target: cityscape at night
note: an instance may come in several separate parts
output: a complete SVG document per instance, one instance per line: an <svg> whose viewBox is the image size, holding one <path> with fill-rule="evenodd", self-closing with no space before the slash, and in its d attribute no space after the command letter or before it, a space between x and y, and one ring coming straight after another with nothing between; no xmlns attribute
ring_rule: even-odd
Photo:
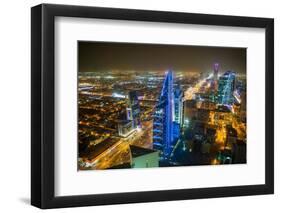
<svg viewBox="0 0 281 213"><path fill-rule="evenodd" d="M188 166L211 165L242 164L247 163L246 96L246 48L240 48L192 46L180 45L118 43L110 42L84 42L78 41L78 170L91 170Z"/></svg>

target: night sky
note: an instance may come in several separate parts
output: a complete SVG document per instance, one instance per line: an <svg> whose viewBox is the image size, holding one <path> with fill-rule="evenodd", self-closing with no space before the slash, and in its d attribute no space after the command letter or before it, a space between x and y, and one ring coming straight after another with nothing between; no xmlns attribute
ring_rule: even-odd
<svg viewBox="0 0 281 213"><path fill-rule="evenodd" d="M176 71L193 71L204 72L212 69L212 65L217 61L220 65L220 71L232 70L241 73L246 73L246 48L230 48L198 46L174 45L162 45L148 44L126 43L102 42L79 42L78 44L79 72L83 72L111 70L121 70L128 71L132 70L139 71L147 71L172 69Z"/></svg>

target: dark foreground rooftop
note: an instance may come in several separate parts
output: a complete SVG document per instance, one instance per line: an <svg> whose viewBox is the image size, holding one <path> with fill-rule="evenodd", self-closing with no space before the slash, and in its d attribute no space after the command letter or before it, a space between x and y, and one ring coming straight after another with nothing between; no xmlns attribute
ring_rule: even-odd
<svg viewBox="0 0 281 213"><path fill-rule="evenodd" d="M131 154L133 158L148 154L155 152L156 152L155 150L143 148L138 146L130 145Z"/></svg>

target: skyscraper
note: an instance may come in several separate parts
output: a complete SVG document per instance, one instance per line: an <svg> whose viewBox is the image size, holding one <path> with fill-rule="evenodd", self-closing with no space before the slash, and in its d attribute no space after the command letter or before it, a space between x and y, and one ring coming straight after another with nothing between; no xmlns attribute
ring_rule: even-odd
<svg viewBox="0 0 281 213"><path fill-rule="evenodd" d="M216 82L218 79L219 65L219 63L214 63L213 68L213 80Z"/></svg>
<svg viewBox="0 0 281 213"><path fill-rule="evenodd" d="M140 109L139 102L138 98L137 91L130 91L128 95L128 100L127 107L126 112L127 110L127 120L129 120L133 121L133 124L135 128L140 126Z"/></svg>
<svg viewBox="0 0 281 213"><path fill-rule="evenodd" d="M221 104L228 105L232 103L233 101L233 94L235 87L235 81L236 75L235 77L235 72L231 71L226 71L221 77L220 75L218 86L218 103Z"/></svg>
<svg viewBox="0 0 281 213"><path fill-rule="evenodd" d="M181 88L179 87L181 86L176 86L174 89L174 121L180 125L181 127L183 123L183 92Z"/></svg>
<svg viewBox="0 0 281 213"><path fill-rule="evenodd" d="M166 74L161 91L158 102L155 108L153 124L153 149L160 151L160 159L167 159L170 155L172 151L173 135L173 120L174 104L173 81L173 73L169 70Z"/></svg>
<svg viewBox="0 0 281 213"><path fill-rule="evenodd" d="M219 67L219 63L214 63L213 68L213 76L212 87L214 94L218 89L218 77Z"/></svg>

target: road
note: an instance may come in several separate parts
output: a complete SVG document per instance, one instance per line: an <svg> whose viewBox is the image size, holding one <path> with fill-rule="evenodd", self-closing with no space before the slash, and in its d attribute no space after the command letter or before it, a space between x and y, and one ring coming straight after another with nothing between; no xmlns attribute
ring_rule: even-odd
<svg viewBox="0 0 281 213"><path fill-rule="evenodd" d="M118 142L108 149L96 157L91 163L92 164L91 169L105 169L117 165L130 162L129 144L130 145L134 145L146 148L152 148L152 128L153 122L151 121L146 121L142 123L142 128L139 129L126 138L121 138Z"/></svg>
<svg viewBox="0 0 281 213"><path fill-rule="evenodd" d="M184 93L184 101L188 100L192 100L194 95L199 92L199 91L203 85L205 82L206 84L206 80L211 78L212 76L212 74L209 75L209 76L203 79L198 82L193 86L187 89Z"/></svg>

